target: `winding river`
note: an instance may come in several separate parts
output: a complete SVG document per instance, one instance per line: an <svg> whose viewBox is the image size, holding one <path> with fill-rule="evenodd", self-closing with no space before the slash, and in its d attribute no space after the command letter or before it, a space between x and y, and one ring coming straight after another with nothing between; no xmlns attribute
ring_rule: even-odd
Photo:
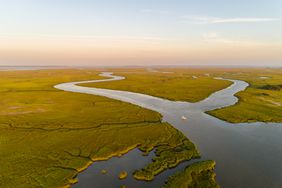
<svg viewBox="0 0 282 188"><path fill-rule="evenodd" d="M204 113L207 111L229 106L235 104L239 100L233 95L238 92L244 90L249 86L247 82L236 80L229 80L234 83L227 88L214 93L207 98L197 103L179 102L172 101L138 93L105 89L78 86L77 84L113 81L125 79L124 77L111 75L113 74L109 72L105 72L100 75L109 79L75 82L65 83L53 86L58 89L71 92L83 93L102 96L134 104L161 113L163 117L163 121L167 122L179 130L195 143L201 153L201 160L211 159L216 161L217 165L216 170L217 180L221 187L228 188L249 187L261 188L282 187L282 123L245 123L235 124L229 123ZM79 187L83 187L83 181L91 181L90 178L83 178L89 176L90 171L86 170L78 176L82 183ZM130 155L136 156L139 151L134 151L124 156L131 159ZM140 159L140 163L148 163L149 158ZM153 187L160 186L162 179L154 181L157 182ZM149 186L145 183L139 187L152 187L152 185ZM186 121L181 120L182 116L188 117ZM159 177L165 177L163 172ZM136 169L141 167L131 167ZM137 163L132 160L131 163Z"/></svg>

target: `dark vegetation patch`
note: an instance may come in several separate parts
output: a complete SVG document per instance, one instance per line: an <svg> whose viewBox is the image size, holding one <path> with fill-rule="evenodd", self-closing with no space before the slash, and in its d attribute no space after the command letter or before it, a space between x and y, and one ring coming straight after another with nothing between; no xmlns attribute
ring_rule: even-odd
<svg viewBox="0 0 282 188"><path fill-rule="evenodd" d="M260 89L269 90L280 91L282 88L282 84L276 85L272 85L269 84L265 85L258 87Z"/></svg>

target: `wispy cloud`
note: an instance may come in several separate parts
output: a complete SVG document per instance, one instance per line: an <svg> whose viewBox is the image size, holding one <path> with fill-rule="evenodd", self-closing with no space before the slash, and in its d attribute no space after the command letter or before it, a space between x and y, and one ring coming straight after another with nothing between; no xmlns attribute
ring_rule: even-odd
<svg viewBox="0 0 282 188"><path fill-rule="evenodd" d="M156 42L169 41L173 41L176 39L172 38L168 38L152 36L133 36L123 35L125 36L119 35L67 35L69 34L61 35L52 34L32 33L20 33L16 34L4 33L0 33L0 39L8 39L6 40L15 39L32 39L53 40L87 40L85 41L94 40L109 40L116 41L114 40L129 41L152 41Z"/></svg>
<svg viewBox="0 0 282 188"><path fill-rule="evenodd" d="M253 17L247 17L229 18L212 17L206 16L200 16L186 15L180 17L180 22L184 23L197 24L214 24L233 23L252 23L265 22L282 21L282 19L280 18L271 18Z"/></svg>
<svg viewBox="0 0 282 188"><path fill-rule="evenodd" d="M203 40L206 41L210 40L217 39L219 38L219 34L216 32L207 32L209 33L204 33L202 36Z"/></svg>
<svg viewBox="0 0 282 188"><path fill-rule="evenodd" d="M225 44L225 45L234 46L239 46L252 47L265 46L266 44L266 43L255 41L247 40L243 40L233 39L222 37L219 33L215 32L210 32L202 34L202 41L206 43Z"/></svg>

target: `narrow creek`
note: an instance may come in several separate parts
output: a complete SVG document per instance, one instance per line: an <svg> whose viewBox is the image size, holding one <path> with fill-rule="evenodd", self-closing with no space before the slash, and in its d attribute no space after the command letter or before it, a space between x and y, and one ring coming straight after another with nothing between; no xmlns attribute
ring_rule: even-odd
<svg viewBox="0 0 282 188"><path fill-rule="evenodd" d="M260 188L282 187L282 123L245 123L235 124L229 123L204 113L207 111L233 105L239 100L233 95L247 88L249 83L237 80L229 80L234 83L227 88L214 93L207 98L197 103L179 102L171 101L143 94L130 92L79 86L76 84L121 80L126 78L119 76L114 76L109 72L105 72L100 75L109 79L75 82L65 83L54 86L55 88L66 91L96 95L102 96L137 105L161 113L164 121L169 123L176 128L193 141L201 153L201 160L211 159L216 161L217 165L216 167L217 181L221 187L235 188L242 187L253 187ZM134 150L120 158L113 158L107 161L95 163L85 171L78 175L79 183L74 187L89 187L89 185L97 185L97 187L118 187L124 184L128 187L161 187L168 176L177 170L184 168L184 163L176 168L163 173L156 177L156 180L150 183L136 181L129 175L128 179L122 181L118 180L118 175L110 176L110 171L108 175L97 175L102 164L108 165L113 169L119 169L120 164L127 164L127 169L123 169L130 173L139 168L136 163L146 164L151 160L152 154L147 157L143 157L138 150ZM188 117L186 121L181 120L182 116ZM97 176L94 176L95 172Z"/></svg>

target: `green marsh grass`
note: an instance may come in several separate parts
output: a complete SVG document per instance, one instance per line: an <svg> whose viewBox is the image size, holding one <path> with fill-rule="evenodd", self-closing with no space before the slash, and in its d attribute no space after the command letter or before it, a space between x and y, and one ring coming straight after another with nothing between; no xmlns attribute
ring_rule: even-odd
<svg viewBox="0 0 282 188"><path fill-rule="evenodd" d="M101 79L96 70L79 70L49 70L27 71L13 71L1 72L0 79L1 106L0 111L0 187L68 187L72 184L77 182L76 176L94 162L108 159L114 156L120 156L137 147L146 154L156 148L157 155L153 162L145 167L146 173L155 175L164 170L177 165L182 161L198 157L199 153L194 145L184 135L167 123L162 123L160 114L133 105L102 97L61 91L53 88L56 84L65 82L96 79ZM180 154L173 154L178 148L182 148Z"/></svg>

